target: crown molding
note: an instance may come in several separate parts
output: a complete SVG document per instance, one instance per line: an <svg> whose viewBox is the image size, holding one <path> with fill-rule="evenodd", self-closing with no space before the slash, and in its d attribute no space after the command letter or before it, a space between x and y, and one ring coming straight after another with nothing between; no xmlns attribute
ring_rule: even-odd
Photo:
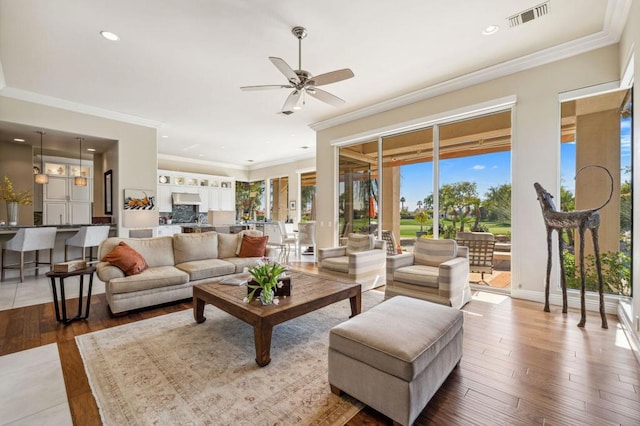
<svg viewBox="0 0 640 426"><path fill-rule="evenodd" d="M245 166L236 165L228 163L223 163L205 160L200 159L196 159L167 154L158 153L157 158L158 160L162 159L163 160L194 164L204 165L214 167L224 168L244 171L248 171L250 169Z"/></svg>
<svg viewBox="0 0 640 426"><path fill-rule="evenodd" d="M602 31L571 41L489 67L461 76L403 95L335 117L309 125L316 132L352 121L394 109L431 98L486 82L515 73L578 55L619 42L630 8L631 0L609 0Z"/></svg>
<svg viewBox="0 0 640 426"><path fill-rule="evenodd" d="M310 150L310 153L292 157L288 157L276 160L255 164L250 165L248 168L249 171L254 171L262 169L269 167L280 166L278 165L289 164L293 162L307 160L316 158L315 150Z"/></svg>
<svg viewBox="0 0 640 426"><path fill-rule="evenodd" d="M121 113L101 108L44 95L6 86L0 86L0 96L62 109L80 113L137 125L154 128L158 128L162 126L162 122L148 119L128 114ZM3 77L0 73L0 85L3 84Z"/></svg>

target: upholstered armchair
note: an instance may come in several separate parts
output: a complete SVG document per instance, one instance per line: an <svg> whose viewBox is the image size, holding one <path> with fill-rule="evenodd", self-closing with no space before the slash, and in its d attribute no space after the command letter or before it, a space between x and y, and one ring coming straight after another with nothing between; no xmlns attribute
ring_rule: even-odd
<svg viewBox="0 0 640 426"><path fill-rule="evenodd" d="M387 257L387 284L385 292L385 298L400 295L410 296L453 307L459 309L471 299L471 293L468 279L469 267L468 248L458 246L455 240L446 239L438 240L418 238L415 244L413 253L405 253Z"/></svg>
<svg viewBox="0 0 640 426"><path fill-rule="evenodd" d="M385 271L386 253L386 242L382 240L377 240L371 235L349 234L346 246L331 248L319 248L318 253L318 271L338 277L346 277L360 284L362 291L384 285L386 281Z"/></svg>

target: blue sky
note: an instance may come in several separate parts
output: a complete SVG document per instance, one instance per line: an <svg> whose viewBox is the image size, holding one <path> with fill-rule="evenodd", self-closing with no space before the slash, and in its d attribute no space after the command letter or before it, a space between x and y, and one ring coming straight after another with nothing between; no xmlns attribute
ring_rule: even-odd
<svg viewBox="0 0 640 426"><path fill-rule="evenodd" d="M510 163L511 155L510 151L444 160L440 160L440 185L444 184L465 181L476 182L478 193L482 200L489 187L510 183ZM417 201L422 200L433 191L433 164L430 162L401 166L401 197L405 197L406 201L404 205L412 212L417 206Z"/></svg>
<svg viewBox="0 0 640 426"><path fill-rule="evenodd" d="M483 199L489 187L503 185L511 182L510 174L511 152L507 151L440 161L440 184L467 181L476 182L479 196ZM417 208L417 201L422 200L433 191L433 164L430 162L401 166L401 192L400 196L406 199L404 204L411 211ZM575 172L575 143L566 143L561 145L561 174L562 184L573 192ZM621 120L621 166L623 170L631 164L631 119ZM631 178L621 172L621 178L623 182Z"/></svg>

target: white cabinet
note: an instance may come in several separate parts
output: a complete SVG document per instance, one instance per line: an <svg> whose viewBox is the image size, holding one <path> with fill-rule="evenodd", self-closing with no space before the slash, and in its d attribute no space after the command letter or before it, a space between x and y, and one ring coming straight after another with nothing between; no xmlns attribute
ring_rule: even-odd
<svg viewBox="0 0 640 426"><path fill-rule="evenodd" d="M45 202L43 206L43 224L48 225L61 225L67 223L68 211L68 203L63 201L61 202Z"/></svg>
<svg viewBox="0 0 640 426"><path fill-rule="evenodd" d="M64 177L57 177L49 176L49 182L45 185L44 192L44 200L47 201L54 200L63 201L67 201L67 196L68 178Z"/></svg>
<svg viewBox="0 0 640 426"><path fill-rule="evenodd" d="M203 188L201 187L197 189L201 200L201 204L198 207L198 211L201 213L207 213L209 208L209 188Z"/></svg>
<svg viewBox="0 0 640 426"><path fill-rule="evenodd" d="M90 224L92 215L91 213L92 207L91 203L85 202L75 202L69 204L69 222L72 224Z"/></svg>
<svg viewBox="0 0 640 426"><path fill-rule="evenodd" d="M73 179L68 179L68 185L69 201L76 202L92 202L92 197L93 179L87 179L87 186L76 186Z"/></svg>
<svg viewBox="0 0 640 426"><path fill-rule="evenodd" d="M158 185L158 195L157 200L158 204L158 208L160 212L172 212L172 194L173 190L172 186L168 185Z"/></svg>
<svg viewBox="0 0 640 426"><path fill-rule="evenodd" d="M232 188L220 188L219 195L219 210L236 210L235 201L235 190Z"/></svg>
<svg viewBox="0 0 640 426"><path fill-rule="evenodd" d="M209 210L220 210L219 195L219 188L210 188L209 190L208 207Z"/></svg>
<svg viewBox="0 0 640 426"><path fill-rule="evenodd" d="M49 175L49 182L43 186L43 224L48 225L73 224L90 224L92 216L93 184L93 179L88 177L86 186L75 186L73 176L65 176L67 168L64 164L47 163L48 170L56 171L53 176ZM90 168L83 167L83 174L90 175ZM79 172L77 165L76 172Z"/></svg>
<svg viewBox="0 0 640 426"><path fill-rule="evenodd" d="M157 227L157 235L160 236L173 236L174 234L181 233L182 229L180 225L162 225Z"/></svg>

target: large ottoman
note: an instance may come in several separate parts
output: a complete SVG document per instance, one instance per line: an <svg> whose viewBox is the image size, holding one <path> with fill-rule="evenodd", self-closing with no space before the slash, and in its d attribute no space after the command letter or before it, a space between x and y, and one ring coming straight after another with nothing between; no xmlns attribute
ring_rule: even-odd
<svg viewBox="0 0 640 426"><path fill-rule="evenodd" d="M331 329L328 360L331 391L339 395L343 391L403 425L411 425L451 372L458 364L462 355L463 313L456 309L418 299L401 296L395 296L365 312Z"/></svg>

